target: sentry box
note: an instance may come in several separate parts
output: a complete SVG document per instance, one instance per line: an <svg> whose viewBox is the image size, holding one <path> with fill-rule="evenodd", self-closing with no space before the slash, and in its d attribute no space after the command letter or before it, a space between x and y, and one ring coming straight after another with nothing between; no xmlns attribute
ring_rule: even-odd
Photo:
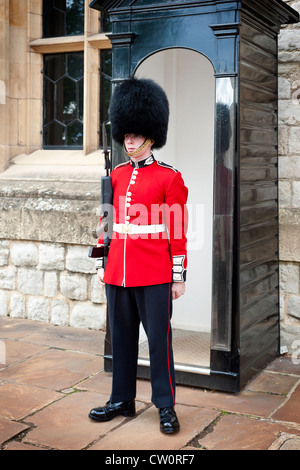
<svg viewBox="0 0 300 470"><path fill-rule="evenodd" d="M189 189L188 275L185 295L174 302L173 323L173 341L177 383L234 392L238 391L279 353L280 342L279 317L278 204L278 131L277 38L282 25L299 21L298 13L281 0L93 0L90 6L109 16L112 31L108 35L112 45L112 87L130 76L151 78L158 82L167 93L170 105L170 121L167 145L154 157L179 168ZM149 358L145 335L141 330L138 377L150 377ZM107 328L105 347L105 370L110 371L112 366L109 328ZM112 143L112 167L123 161L124 157L118 145Z"/></svg>

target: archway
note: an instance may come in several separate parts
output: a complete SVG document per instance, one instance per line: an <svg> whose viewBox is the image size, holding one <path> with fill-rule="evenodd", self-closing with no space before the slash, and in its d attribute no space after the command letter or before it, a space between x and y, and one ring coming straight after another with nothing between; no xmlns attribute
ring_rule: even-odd
<svg viewBox="0 0 300 470"><path fill-rule="evenodd" d="M212 295L213 184L214 170L214 133L215 83L214 70L210 61L203 55L190 49L175 48L160 51L146 58L136 69L135 76L153 79L163 87L167 94L170 105L170 118L167 144L163 149L155 152L155 157L179 169L189 190L188 206L189 214L188 247L188 264L186 294L173 303L174 308L172 321L174 336L174 355L177 369L191 367L210 367L210 342ZM146 353L142 346L140 350L140 359L144 358Z"/></svg>

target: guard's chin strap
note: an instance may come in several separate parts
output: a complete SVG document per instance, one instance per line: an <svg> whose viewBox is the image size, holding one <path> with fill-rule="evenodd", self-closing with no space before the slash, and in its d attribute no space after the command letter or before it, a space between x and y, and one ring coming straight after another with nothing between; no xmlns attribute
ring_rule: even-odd
<svg viewBox="0 0 300 470"><path fill-rule="evenodd" d="M135 157L139 156L139 154L143 152L150 144L151 146L152 140L150 139L146 139L142 145L137 149L135 151L129 152L128 152L126 148L125 143L123 144L124 150L129 157Z"/></svg>

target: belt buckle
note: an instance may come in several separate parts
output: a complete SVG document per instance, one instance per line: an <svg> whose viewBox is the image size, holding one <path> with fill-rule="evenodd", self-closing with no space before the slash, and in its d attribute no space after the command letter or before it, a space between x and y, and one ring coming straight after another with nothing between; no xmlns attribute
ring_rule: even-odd
<svg viewBox="0 0 300 470"><path fill-rule="evenodd" d="M132 225L130 224L122 224L122 233L125 234L131 234L132 232Z"/></svg>

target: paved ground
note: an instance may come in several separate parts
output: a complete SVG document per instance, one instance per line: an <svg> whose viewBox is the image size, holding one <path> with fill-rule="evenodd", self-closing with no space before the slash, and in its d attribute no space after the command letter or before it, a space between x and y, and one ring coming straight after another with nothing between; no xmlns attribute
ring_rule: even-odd
<svg viewBox="0 0 300 470"><path fill-rule="evenodd" d="M0 406L0 448L4 450L142 450L185 450L190 452L200 450L237 450L241 449L260 450L300 450L300 365L293 364L290 357L280 357L254 379L241 393L235 394L217 392L181 386L177 387L177 402L176 409L181 425L181 431L175 436L166 436L160 433L158 414L150 400L150 383L145 380L138 380L137 414L135 418L118 417L107 423L99 423L89 420L87 416L91 407L103 405L109 399L111 375L103 371L104 333L73 328L53 326L39 322L4 317L0 319Z"/></svg>

